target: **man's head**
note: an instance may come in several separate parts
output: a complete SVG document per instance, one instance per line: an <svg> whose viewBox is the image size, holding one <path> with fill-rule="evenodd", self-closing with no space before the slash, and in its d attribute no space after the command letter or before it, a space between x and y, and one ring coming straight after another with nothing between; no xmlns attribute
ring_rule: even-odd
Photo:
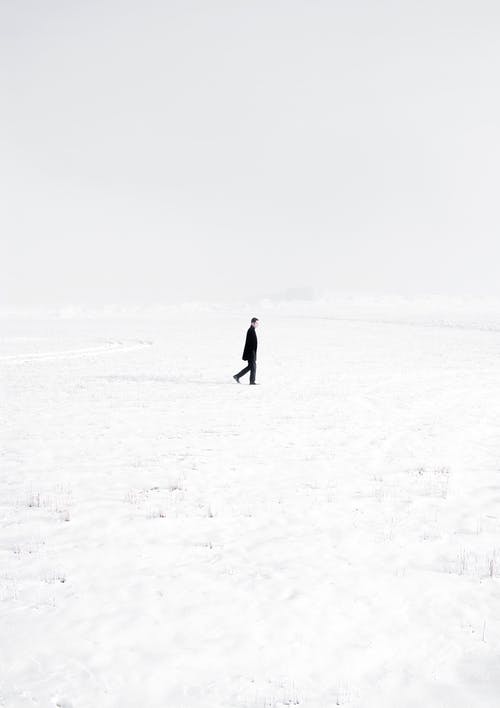
<svg viewBox="0 0 500 708"><path fill-rule="evenodd" d="M251 320L251 325L255 328L257 328L259 324L259 319L255 317L254 316Z"/></svg>

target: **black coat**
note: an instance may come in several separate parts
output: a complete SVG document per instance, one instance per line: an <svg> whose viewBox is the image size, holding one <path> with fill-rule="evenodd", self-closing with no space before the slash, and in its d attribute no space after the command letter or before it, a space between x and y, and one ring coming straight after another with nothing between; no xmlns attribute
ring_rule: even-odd
<svg viewBox="0 0 500 708"><path fill-rule="evenodd" d="M247 332L244 350L242 358L243 360L248 361L252 358L256 359L257 351L257 337L255 327L251 326L250 327Z"/></svg>

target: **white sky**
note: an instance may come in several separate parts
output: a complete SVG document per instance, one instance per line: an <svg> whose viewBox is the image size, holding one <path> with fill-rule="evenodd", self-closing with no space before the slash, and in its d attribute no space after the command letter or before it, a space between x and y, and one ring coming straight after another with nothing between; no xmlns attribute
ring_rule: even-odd
<svg viewBox="0 0 500 708"><path fill-rule="evenodd" d="M7 303L140 302L222 298L228 300L303 286L334 290L414 293L427 292L500 294L498 209L500 157L500 3L481 0L343 0L223 1L0 0L0 240L0 294Z"/></svg>

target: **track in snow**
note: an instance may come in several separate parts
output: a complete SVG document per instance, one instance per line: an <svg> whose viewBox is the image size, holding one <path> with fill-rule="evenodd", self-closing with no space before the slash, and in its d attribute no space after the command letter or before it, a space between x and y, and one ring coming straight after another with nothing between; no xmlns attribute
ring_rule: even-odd
<svg viewBox="0 0 500 708"><path fill-rule="evenodd" d="M105 346L49 352L31 353L1 356L0 361L5 362L18 363L28 361L39 361L88 357L116 352L124 352L136 350L152 346L153 342L149 341L138 340L134 342L112 341Z"/></svg>

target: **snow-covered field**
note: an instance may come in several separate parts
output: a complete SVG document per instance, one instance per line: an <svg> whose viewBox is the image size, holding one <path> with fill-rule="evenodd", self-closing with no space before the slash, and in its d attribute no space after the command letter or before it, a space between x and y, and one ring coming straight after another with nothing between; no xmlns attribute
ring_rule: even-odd
<svg viewBox="0 0 500 708"><path fill-rule="evenodd" d="M12 708L63 706L77 708L329 708L337 705L364 708L492 708L500 703L500 309L377 303L345 303L264 304L259 312L234 308L175 308L146 312L4 314L1 319L0 594L0 705ZM261 317L257 387L235 384L231 377L240 367L244 333L252 314Z"/></svg>

